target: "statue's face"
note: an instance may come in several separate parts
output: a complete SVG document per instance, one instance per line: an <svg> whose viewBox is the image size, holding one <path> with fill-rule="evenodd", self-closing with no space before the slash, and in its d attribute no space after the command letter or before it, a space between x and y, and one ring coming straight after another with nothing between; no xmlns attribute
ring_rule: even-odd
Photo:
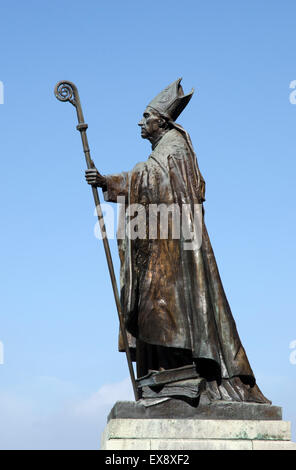
<svg viewBox="0 0 296 470"><path fill-rule="evenodd" d="M140 120L138 124L141 128L141 137L145 139L155 138L158 134L160 131L160 127L159 125L161 121L160 116L153 108L147 107L144 112L143 115L142 119Z"/></svg>

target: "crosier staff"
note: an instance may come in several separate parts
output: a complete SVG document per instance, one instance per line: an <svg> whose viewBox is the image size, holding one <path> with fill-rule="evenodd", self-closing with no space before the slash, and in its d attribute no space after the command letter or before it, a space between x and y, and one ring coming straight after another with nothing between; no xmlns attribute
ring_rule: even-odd
<svg viewBox="0 0 296 470"><path fill-rule="evenodd" d="M135 401L139 399L138 391L131 359L127 335L121 311L121 307L113 265L110 249L105 227L98 191L96 186L92 184L92 191L95 204L104 246L110 276L118 314L120 326L125 348L128 365L135 397ZM77 129L80 133L87 166L88 170L94 168L94 164L90 156L90 151L86 132L88 125L84 122L84 118L77 88L71 81L59 81L55 87L54 92L57 99L64 102L68 101L76 108L78 121Z"/></svg>

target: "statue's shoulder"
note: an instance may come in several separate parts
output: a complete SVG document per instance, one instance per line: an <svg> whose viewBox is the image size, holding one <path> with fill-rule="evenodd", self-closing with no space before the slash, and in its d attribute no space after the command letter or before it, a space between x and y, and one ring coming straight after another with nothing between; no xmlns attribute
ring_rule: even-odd
<svg viewBox="0 0 296 470"><path fill-rule="evenodd" d="M185 139L181 133L177 129L172 129L164 135L159 144L154 151L163 155L163 156L167 155L175 156L178 158L183 158L187 156L189 151L187 143Z"/></svg>

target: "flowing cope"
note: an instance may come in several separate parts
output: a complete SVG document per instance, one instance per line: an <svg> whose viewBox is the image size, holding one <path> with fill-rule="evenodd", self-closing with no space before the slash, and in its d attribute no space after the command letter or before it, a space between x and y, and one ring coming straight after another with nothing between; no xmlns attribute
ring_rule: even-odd
<svg viewBox="0 0 296 470"><path fill-rule="evenodd" d="M192 350L193 359L209 359L215 361L219 366L222 379L237 376L248 376L251 384L256 382L244 349L241 343L222 284L214 255L202 215L202 242L200 247L189 250L184 246L186 242L183 236L178 239L148 238L131 240L127 233L123 240L118 240L121 269L121 304L131 348L135 346L134 337L149 344ZM183 204L193 206L202 202L203 198L200 193L200 176L195 156L182 132L176 129L171 129L158 142L147 161L139 163L130 171L106 176L105 201L117 202L117 196L125 196L126 207L132 204L142 204L148 210L149 204L178 204L181 213ZM119 340L121 351L123 346Z"/></svg>

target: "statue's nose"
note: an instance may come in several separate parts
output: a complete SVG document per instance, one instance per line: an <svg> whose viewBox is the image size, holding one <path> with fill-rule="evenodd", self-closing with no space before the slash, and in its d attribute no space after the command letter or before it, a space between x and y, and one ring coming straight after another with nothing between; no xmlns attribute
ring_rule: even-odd
<svg viewBox="0 0 296 470"><path fill-rule="evenodd" d="M138 122L138 126L143 126L143 119L142 119Z"/></svg>

